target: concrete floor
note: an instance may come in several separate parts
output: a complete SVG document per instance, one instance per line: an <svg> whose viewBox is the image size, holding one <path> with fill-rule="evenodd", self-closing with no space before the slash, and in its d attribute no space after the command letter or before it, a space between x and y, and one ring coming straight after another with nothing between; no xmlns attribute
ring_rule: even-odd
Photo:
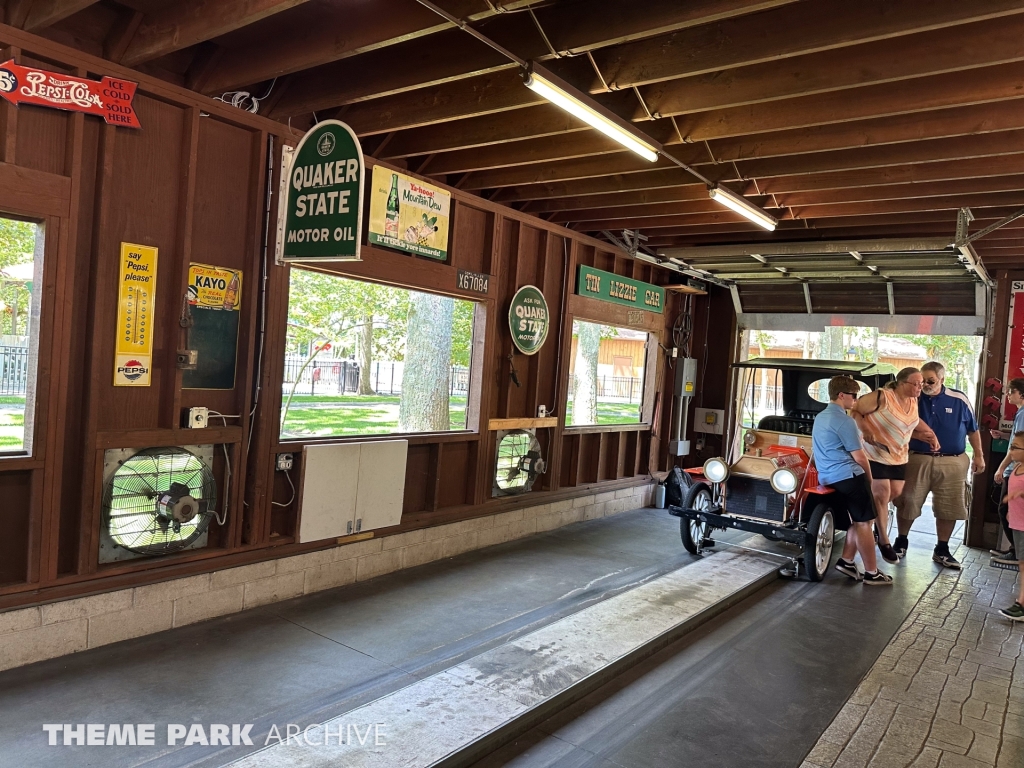
<svg viewBox="0 0 1024 768"><path fill-rule="evenodd" d="M935 523L922 519L911 534L908 558L898 566L883 566L896 580L891 589L861 586L832 571L821 584L779 580L570 708L558 714L478 764L475 768L649 768L796 768L813 747L941 569L931 561Z"/></svg>
<svg viewBox="0 0 1024 768"><path fill-rule="evenodd" d="M47 747L42 723L155 723L160 735L169 723L253 723L252 740L259 746L271 725L320 723L646 581L694 562L680 547L678 520L659 510L640 510L572 526L320 594L0 673L0 768L91 766L218 767L252 751L254 747ZM798 765L933 578L929 546L913 549L909 564L900 566L896 589L869 591L835 575L819 585L781 581L745 602L486 761L488 765L758 765ZM723 542L748 536L732 531L719 537ZM911 546L927 540L927 534L914 534Z"/></svg>

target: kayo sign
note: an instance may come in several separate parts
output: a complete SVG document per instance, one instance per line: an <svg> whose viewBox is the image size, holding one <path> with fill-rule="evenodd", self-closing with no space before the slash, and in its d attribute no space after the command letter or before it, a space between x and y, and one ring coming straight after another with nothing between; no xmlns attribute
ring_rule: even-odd
<svg viewBox="0 0 1024 768"><path fill-rule="evenodd" d="M531 285L520 287L512 300L509 313L509 324L514 344L523 354L532 355L539 351L547 338L550 322L549 310L545 299L539 289Z"/></svg>
<svg viewBox="0 0 1024 768"><path fill-rule="evenodd" d="M142 128L132 105L137 86L135 82L105 77L100 82L18 65L12 59L0 65L0 96L15 105L26 104L87 113L101 117L109 124L135 128Z"/></svg>
<svg viewBox="0 0 1024 768"><path fill-rule="evenodd" d="M362 217L361 193L364 168L362 151L355 135L347 125L334 119L319 123L304 136L295 150L287 178L287 193L281 255L282 260L326 261L359 260Z"/></svg>

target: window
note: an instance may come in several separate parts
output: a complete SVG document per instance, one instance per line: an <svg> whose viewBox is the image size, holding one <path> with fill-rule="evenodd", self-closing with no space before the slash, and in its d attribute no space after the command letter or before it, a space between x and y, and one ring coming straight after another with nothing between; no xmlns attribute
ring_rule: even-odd
<svg viewBox="0 0 1024 768"><path fill-rule="evenodd" d="M35 406L40 301L42 282L42 256L43 240L41 228L36 224L0 217L0 453L31 453L32 429Z"/></svg>
<svg viewBox="0 0 1024 768"><path fill-rule="evenodd" d="M285 439L466 430L474 317L477 305L473 302L291 268L287 343L282 396L281 437Z"/></svg>
<svg viewBox="0 0 1024 768"><path fill-rule="evenodd" d="M567 426L610 425L640 423L642 416L648 333L577 320L573 324L569 383L565 422Z"/></svg>

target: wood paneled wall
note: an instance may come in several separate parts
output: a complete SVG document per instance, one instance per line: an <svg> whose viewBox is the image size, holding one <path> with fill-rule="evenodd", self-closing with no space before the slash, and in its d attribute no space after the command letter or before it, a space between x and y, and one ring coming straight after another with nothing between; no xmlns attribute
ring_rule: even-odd
<svg viewBox="0 0 1024 768"><path fill-rule="evenodd" d="M273 471L277 452L301 454L302 442L278 440L288 294L288 268L272 264L280 145L300 139L287 127L0 24L0 57L89 78L107 75L140 81L135 103L143 130L108 127L94 117L0 103L0 213L41 222L46 236L34 453L0 460L0 609L169 578L309 550L295 543L299 510L284 473ZM626 308L573 295L576 267L581 263L648 282L665 283L672 274L530 215L454 190L450 262L440 263L364 246L363 262L316 267L336 274L478 300L469 431L410 436L403 519L393 532L645 481L651 471L665 468L671 398L663 397L667 357L653 344L648 356L646 424L621 427L549 428L538 431L551 468L530 494L503 499L490 499L495 440L488 419L536 416L539 404L561 413L565 405L573 317L648 331L664 346L681 302L673 293L666 315L631 316ZM219 450L213 468L230 510L225 526L212 525L208 547L159 558L100 565L97 558L104 450L191 444L227 445L234 471L229 479ZM184 390L174 357L185 336L178 324L190 261L244 270L236 386L228 391ZM122 240L159 247L158 289L152 386L136 388L112 387L119 247ZM724 407L734 323L729 295L718 290L694 303L693 355L701 356L706 406ZM546 345L533 357L514 353L507 327L508 302L524 283L542 288L555 319ZM182 429L182 411L195 404L240 417L204 430ZM489 296L467 294L456 287L458 268L491 275ZM509 365L515 366L521 386L513 384ZM297 462L291 481L300 479L301 462Z"/></svg>

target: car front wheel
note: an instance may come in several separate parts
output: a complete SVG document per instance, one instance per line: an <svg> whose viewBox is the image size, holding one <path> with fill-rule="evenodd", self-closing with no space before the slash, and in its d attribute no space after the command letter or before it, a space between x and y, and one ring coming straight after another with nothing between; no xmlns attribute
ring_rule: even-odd
<svg viewBox="0 0 1024 768"><path fill-rule="evenodd" d="M695 556L708 531L708 526L699 520L681 517L680 522L681 539L685 549ZM698 482L689 488L683 500L682 508L699 512L708 511L712 505L712 495L710 487L706 483Z"/></svg>
<svg viewBox="0 0 1024 768"><path fill-rule="evenodd" d="M834 516L830 507L824 503L819 503L813 510L807 525L804 549L804 566L809 580L817 582L822 580L829 566L833 549L835 531Z"/></svg>

